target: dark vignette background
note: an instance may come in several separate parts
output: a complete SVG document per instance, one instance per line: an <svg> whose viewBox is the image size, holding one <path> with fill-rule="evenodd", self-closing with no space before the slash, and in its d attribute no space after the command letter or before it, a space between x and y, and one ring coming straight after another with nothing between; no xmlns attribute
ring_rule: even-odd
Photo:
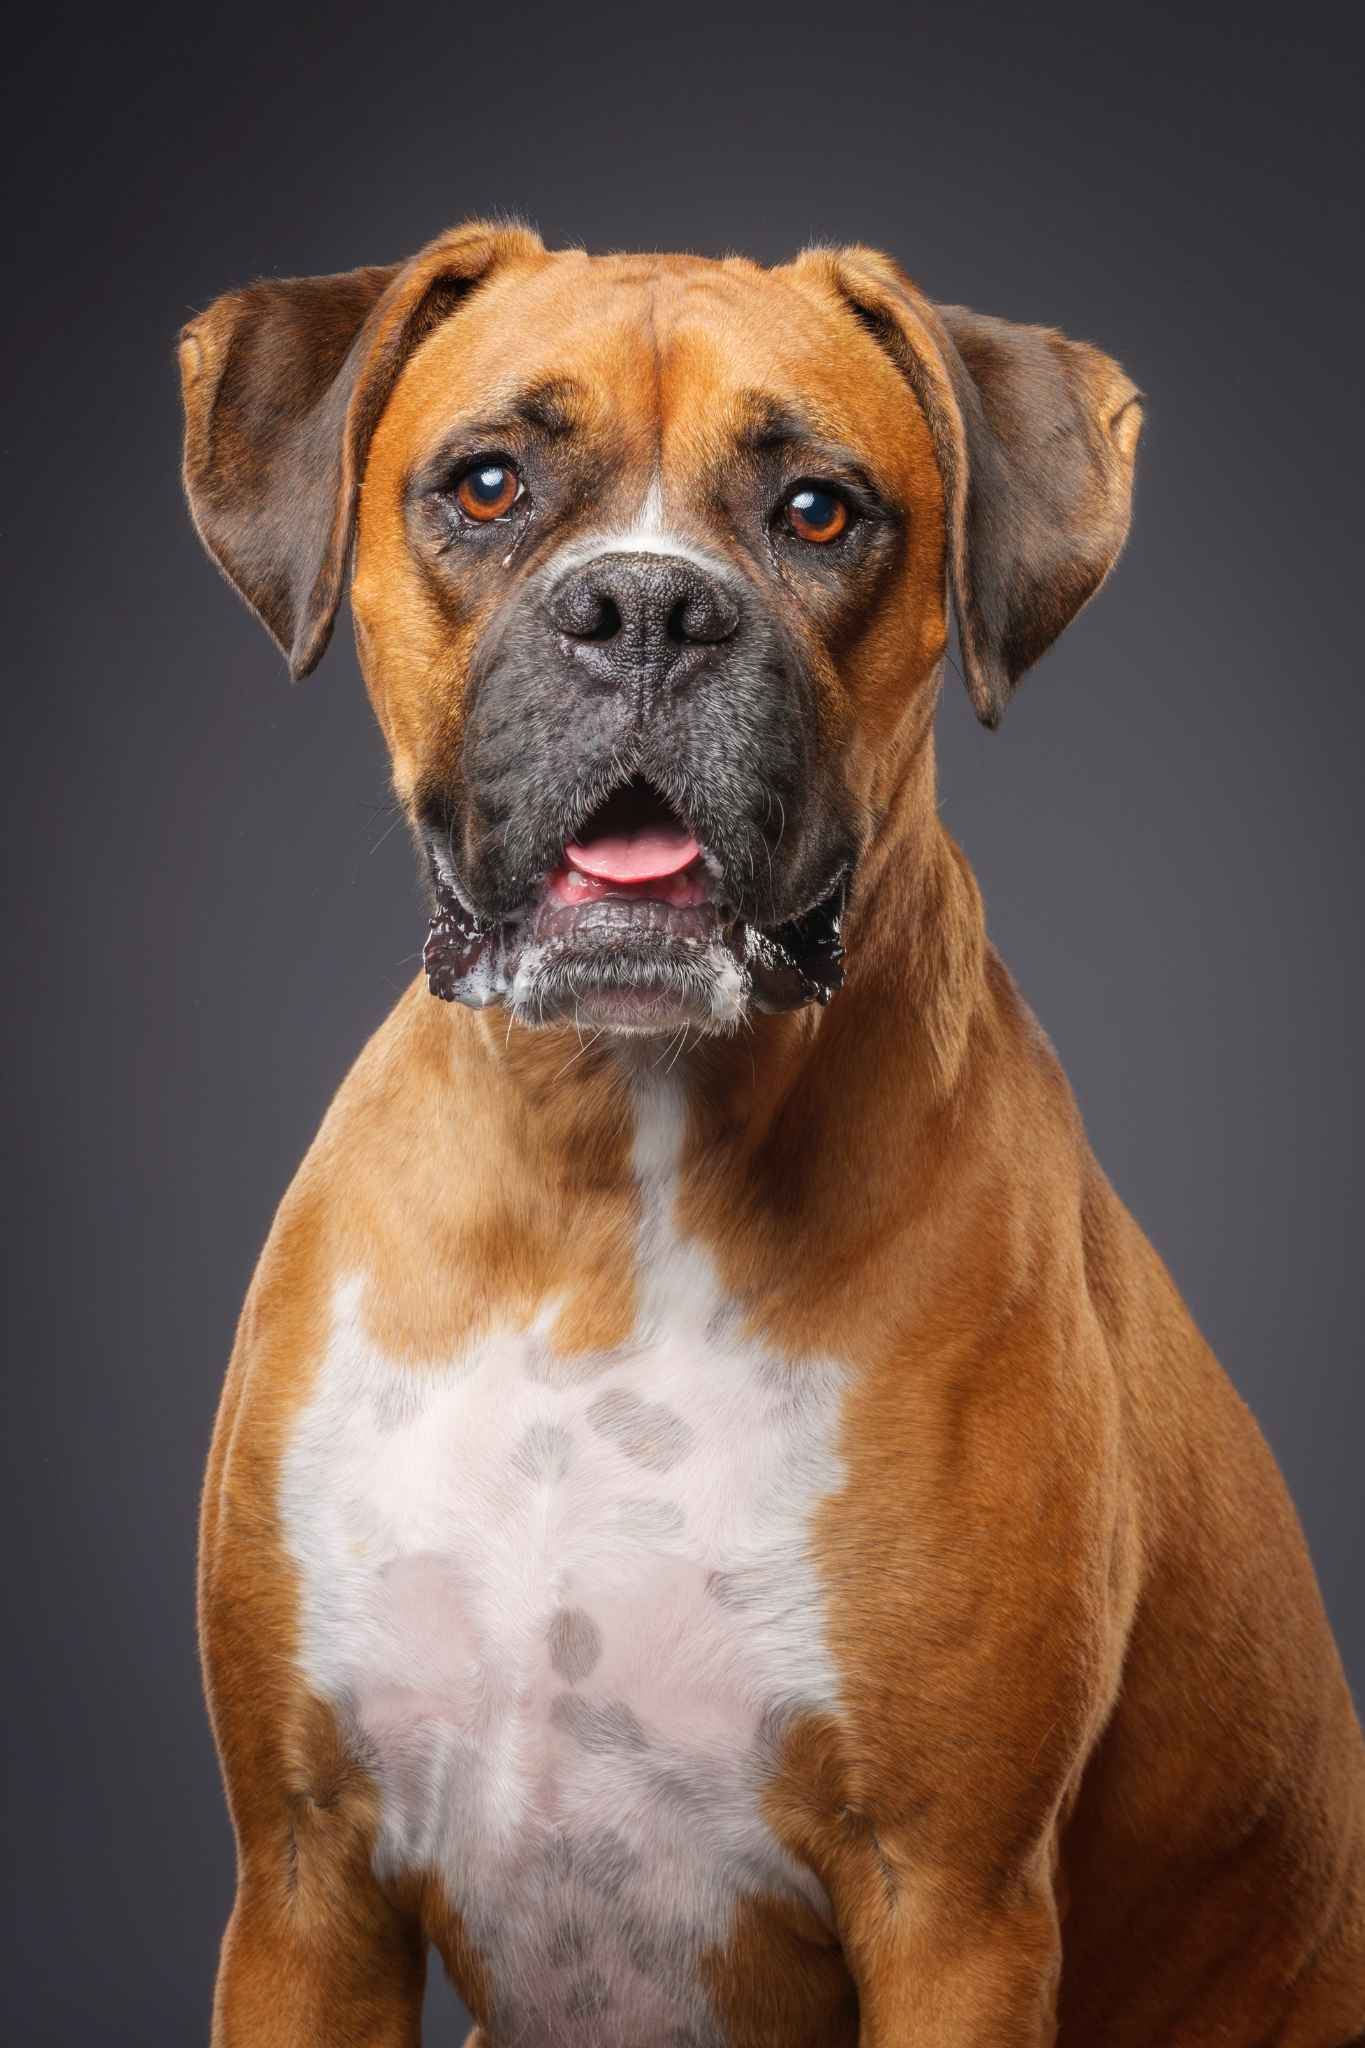
<svg viewBox="0 0 1365 2048"><path fill-rule="evenodd" d="M944 807L982 877L994 935L1061 1050L1102 1160L1168 1262L1287 1471L1355 1687L1365 1688L1358 1049L1361 848L1359 47L1321 7L822 6L759 12L703 0L666 9L333 9L290 23L287 9L36 11L11 62L3 138L14 149L4 564L14 601L5 705L15 725L6 816L17 937L6 1020L17 1117L5 1556L11 1567L8 2041L137 2044L201 2039L232 1857L194 1664L192 1564L200 1471L237 1307L274 1205L345 1068L414 970L422 920L346 630L320 674L300 689L199 552L181 505L172 335L187 314L249 277L395 259L467 212L521 209L554 241L786 255L810 238L885 244L933 294L1093 339L1118 355L1150 396L1134 536L1113 584L1028 682L999 736L979 732L955 686L941 716ZM433 1990L431 2039L458 2040L451 1999Z"/></svg>

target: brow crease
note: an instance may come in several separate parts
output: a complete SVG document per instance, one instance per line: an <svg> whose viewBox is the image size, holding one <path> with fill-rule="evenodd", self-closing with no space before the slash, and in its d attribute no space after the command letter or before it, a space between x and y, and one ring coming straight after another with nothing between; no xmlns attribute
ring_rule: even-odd
<svg viewBox="0 0 1365 2048"><path fill-rule="evenodd" d="M746 401L749 417L737 436L740 447L748 452L761 453L818 437L818 424L807 414L790 404L761 393L748 394Z"/></svg>

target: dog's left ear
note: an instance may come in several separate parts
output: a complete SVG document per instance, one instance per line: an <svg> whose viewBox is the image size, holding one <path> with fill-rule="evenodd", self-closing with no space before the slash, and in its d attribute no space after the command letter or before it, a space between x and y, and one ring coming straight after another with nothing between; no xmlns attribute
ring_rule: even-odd
<svg viewBox="0 0 1365 2048"><path fill-rule="evenodd" d="M968 691L982 723L996 726L1015 685L1101 585L1121 550L1129 525L1134 461L1141 424L1141 395L1119 366L1095 347L1069 340L1054 330L1017 325L954 307L934 307L890 259L874 250L814 250L802 261L819 265L864 328L890 354L916 394L933 437L944 488L948 531L948 568Z"/></svg>
<svg viewBox="0 0 1365 2048"><path fill-rule="evenodd" d="M279 644L295 680L309 673L325 652L345 582L358 492L371 437L402 368L420 342L505 260L543 257L540 239L527 229L474 221L439 238L405 264L325 276L264 281L219 299L181 332L180 357L186 421L184 478L194 522L209 552Z"/></svg>

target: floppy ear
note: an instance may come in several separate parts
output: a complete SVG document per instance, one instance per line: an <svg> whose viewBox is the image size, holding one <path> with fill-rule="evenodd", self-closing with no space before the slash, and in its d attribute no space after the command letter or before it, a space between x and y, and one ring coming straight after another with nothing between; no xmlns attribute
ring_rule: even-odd
<svg viewBox="0 0 1365 2048"><path fill-rule="evenodd" d="M473 223L439 238L406 264L311 278L263 281L221 298L182 330L179 349L186 420L184 480L195 525L209 552L281 646L295 680L311 672L327 647L346 576L359 487L371 437L404 364L420 341L506 256L541 254L542 244L528 230Z"/></svg>
<svg viewBox="0 0 1365 2048"><path fill-rule="evenodd" d="M1134 460L1141 424L1141 395L1117 364L1098 350L1048 329L1024 326L930 303L891 260L872 250L821 252L852 311L893 358L916 393L931 430L944 485L948 528L948 569L969 695L983 724L996 726L1018 679L1040 657L1099 587L1120 553L1129 525Z"/></svg>

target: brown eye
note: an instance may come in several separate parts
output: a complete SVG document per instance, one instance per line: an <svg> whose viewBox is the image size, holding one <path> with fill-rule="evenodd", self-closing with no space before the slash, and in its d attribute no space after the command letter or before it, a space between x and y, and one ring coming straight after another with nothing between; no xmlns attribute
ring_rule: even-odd
<svg viewBox="0 0 1365 2048"><path fill-rule="evenodd" d="M822 544L835 540L846 530L849 522L849 510L845 501L834 493L811 485L802 485L793 493L786 502L786 516L792 531L804 541Z"/></svg>
<svg viewBox="0 0 1365 2048"><path fill-rule="evenodd" d="M522 487L516 470L509 464L487 463L477 465L465 473L457 485L455 494L458 507L468 517L479 522L487 522L504 516L520 496Z"/></svg>

